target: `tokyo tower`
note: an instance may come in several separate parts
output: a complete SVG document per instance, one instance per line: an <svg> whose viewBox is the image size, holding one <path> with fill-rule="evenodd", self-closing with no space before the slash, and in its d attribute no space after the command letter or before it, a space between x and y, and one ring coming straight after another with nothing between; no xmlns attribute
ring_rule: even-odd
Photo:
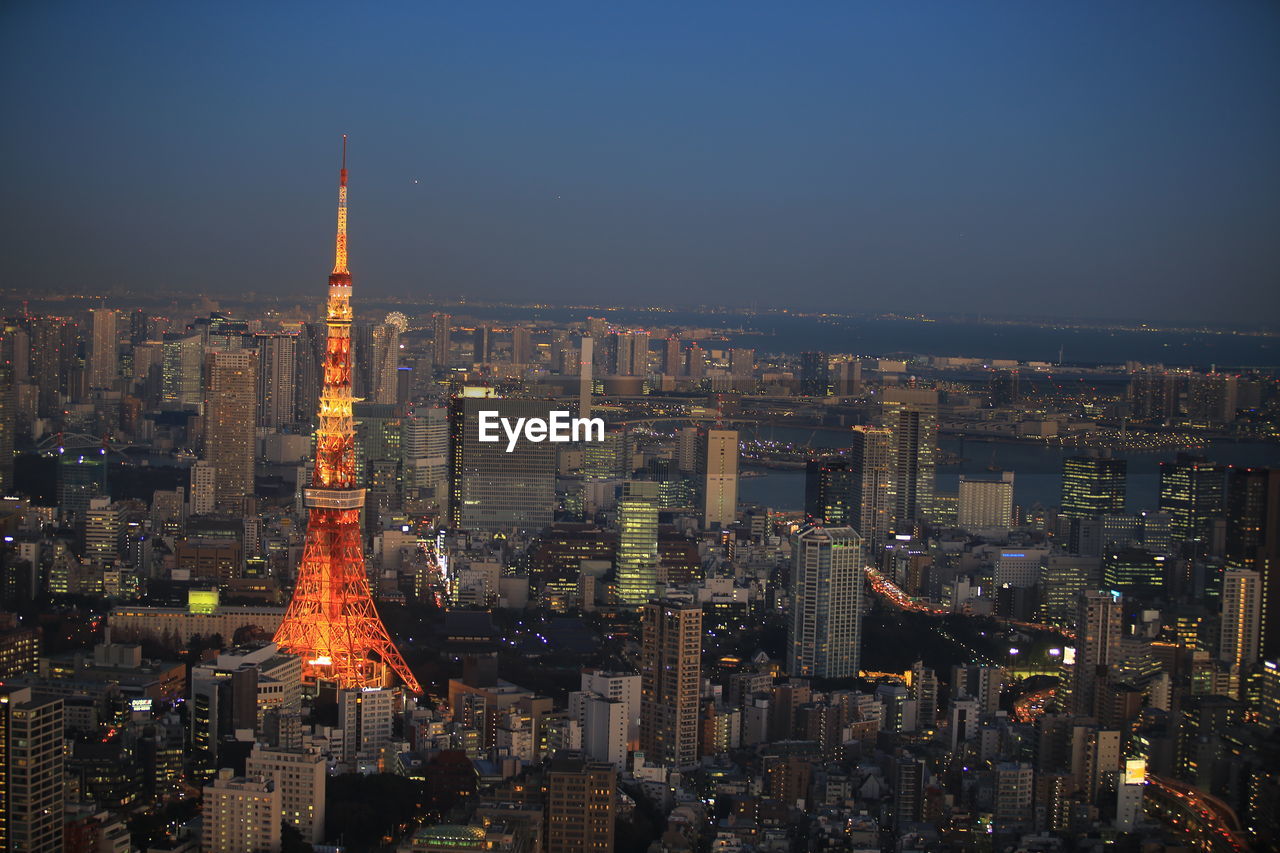
<svg viewBox="0 0 1280 853"><path fill-rule="evenodd" d="M347 193L346 138L344 134L339 190L335 261L329 280L327 307L327 335L313 478L304 495L309 517L304 549L293 596L274 639L282 651L303 656L303 676L305 680L334 682L341 688L386 686L391 670L412 693L422 691L376 612L365 568L359 519L366 492L355 484L351 327L351 280L347 256Z"/></svg>

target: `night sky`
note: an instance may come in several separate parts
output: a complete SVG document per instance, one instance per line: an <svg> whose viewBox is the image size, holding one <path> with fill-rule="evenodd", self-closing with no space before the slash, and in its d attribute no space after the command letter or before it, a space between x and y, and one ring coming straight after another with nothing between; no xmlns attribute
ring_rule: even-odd
<svg viewBox="0 0 1280 853"><path fill-rule="evenodd" d="M11 0L0 5L5 127L0 140L6 175L2 244L6 289L118 288L319 296L329 270L340 135L351 134L351 263L358 293L491 300L969 312L1249 323L1280 321L1280 3L1227 0L1128 2L553 3L70 3Z"/></svg>

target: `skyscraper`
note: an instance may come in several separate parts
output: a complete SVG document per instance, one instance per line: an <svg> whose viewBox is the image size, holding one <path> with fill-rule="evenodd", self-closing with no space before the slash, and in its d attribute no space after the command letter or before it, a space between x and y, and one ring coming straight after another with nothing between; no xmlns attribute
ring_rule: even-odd
<svg viewBox="0 0 1280 853"><path fill-rule="evenodd" d="M1225 500L1226 530L1226 558L1229 564L1242 568L1261 568L1265 565L1280 565L1280 469L1232 467L1228 469Z"/></svg>
<svg viewBox="0 0 1280 853"><path fill-rule="evenodd" d="M826 353L818 352L802 352L800 358L800 394L806 396L826 396L830 389L830 375L828 358Z"/></svg>
<svg viewBox="0 0 1280 853"><path fill-rule="evenodd" d="M371 353L368 401L375 403L393 405L397 402L398 371L400 358L400 345L401 337L408 327L407 317L399 312L391 312L386 317L384 322L373 327L371 338Z"/></svg>
<svg viewBox="0 0 1280 853"><path fill-rule="evenodd" d="M585 418L591 416L593 385L594 353L594 339L589 336L582 336L580 344L579 363L578 367L579 383L579 416Z"/></svg>
<svg viewBox="0 0 1280 853"><path fill-rule="evenodd" d="M119 368L117 329L119 315L114 309L91 309L91 340L89 373L90 377L90 388L111 388L118 376Z"/></svg>
<svg viewBox="0 0 1280 853"><path fill-rule="evenodd" d="M1268 660L1280 659L1280 469L1248 468L1231 468L1228 473L1226 500L1226 557L1228 566L1253 569L1260 573L1262 586L1262 626L1261 655Z"/></svg>
<svg viewBox="0 0 1280 853"><path fill-rule="evenodd" d="M755 365L755 350L751 348L735 348L730 350L730 373L736 379L746 380L752 377Z"/></svg>
<svg viewBox="0 0 1280 853"><path fill-rule="evenodd" d="M856 519L849 524L861 534L867 554L879 554L890 536L896 505L896 482L894 474L894 433L890 429L855 425L850 434L851 443L850 458L856 462L861 471L860 482L861 491L860 504Z"/></svg>
<svg viewBox="0 0 1280 853"><path fill-rule="evenodd" d="M1097 686L1107 681L1109 668L1115 664L1120 653L1122 634L1122 596L1118 593L1087 590L1080 594L1077 611L1076 647L1071 698L1072 711L1076 716L1098 717L1100 693Z"/></svg>
<svg viewBox="0 0 1280 853"><path fill-rule="evenodd" d="M698 735L698 705L701 671L702 610L694 602L675 599L647 603L642 610L641 696L640 748L645 754L647 762L679 767L695 763L697 759Z"/></svg>
<svg viewBox="0 0 1280 853"><path fill-rule="evenodd" d="M105 451L100 449L86 452L63 451L58 458L58 506L65 522L83 522L92 498L106 493L106 464Z"/></svg>
<svg viewBox="0 0 1280 853"><path fill-rule="evenodd" d="M14 450L17 425L17 394L14 381L14 371L11 365L0 360L0 493L7 495L13 486L14 466Z"/></svg>
<svg viewBox="0 0 1280 853"><path fill-rule="evenodd" d="M62 697L32 696L31 688L0 685L0 850L25 851L32 853L63 853L64 734Z"/></svg>
<svg viewBox="0 0 1280 853"><path fill-rule="evenodd" d="M446 313L435 313L433 317L432 327L433 331L433 363L437 369L447 368L450 363L452 325L451 327L452 316Z"/></svg>
<svg viewBox="0 0 1280 853"><path fill-rule="evenodd" d="M533 345L531 332L527 326L515 325L512 329L512 363L524 365L533 363Z"/></svg>
<svg viewBox="0 0 1280 853"><path fill-rule="evenodd" d="M1224 515L1225 491L1225 468L1202 457L1180 453L1174 462L1160 462L1159 509L1170 514L1173 534L1178 539L1204 542L1208 540L1213 519Z"/></svg>
<svg viewBox="0 0 1280 853"><path fill-rule="evenodd" d="M654 595L657 583L658 555L658 483L645 481L628 481L623 484L618 504L619 542L616 561L618 598L623 605L642 606Z"/></svg>
<svg viewBox="0 0 1280 853"><path fill-rule="evenodd" d="M860 662L863 558L861 537L852 528L812 526L795 539L791 575L787 670L793 677L846 678L857 676Z"/></svg>
<svg viewBox="0 0 1280 853"><path fill-rule="evenodd" d="M258 390L258 426L275 430L295 422L297 407L297 335L288 333L255 334L255 347L258 354L257 376Z"/></svg>
<svg viewBox="0 0 1280 853"><path fill-rule="evenodd" d="M856 460L839 456L808 460L806 467L805 511L808 522L831 526L856 526L860 512L862 496L862 471Z"/></svg>
<svg viewBox="0 0 1280 853"><path fill-rule="evenodd" d="M1256 571L1247 569L1227 569L1223 575L1219 654L1218 659L1229 665L1245 667L1256 663L1260 656L1261 625L1263 598L1261 575Z"/></svg>
<svg viewBox="0 0 1280 853"><path fill-rule="evenodd" d="M316 418L323 379L325 352L327 341L327 330L322 323L305 323L300 326L295 348L296 363L295 422L299 424L313 425Z"/></svg>
<svg viewBox="0 0 1280 853"><path fill-rule="evenodd" d="M896 503L894 514L894 531L908 532L914 523L930 519L934 511L937 434L937 391L930 389L889 387L884 389L882 399L883 425L893 432L894 495Z"/></svg>
<svg viewBox="0 0 1280 853"><path fill-rule="evenodd" d="M681 374L683 365L683 358L680 340L677 336L673 335L665 339L663 353L663 374L670 376L677 376Z"/></svg>
<svg viewBox="0 0 1280 853"><path fill-rule="evenodd" d="M216 468L216 487L215 500L217 508L225 512L236 513L242 511L244 498L253 496L254 490L255 427L257 420L257 383L255 354L249 351L214 351L207 354L205 368L206 377L204 458Z"/></svg>
<svg viewBox="0 0 1280 853"><path fill-rule="evenodd" d="M473 364L487 364L491 359L491 328L485 324L478 324L473 331Z"/></svg>
<svg viewBox="0 0 1280 853"><path fill-rule="evenodd" d="M1063 460L1061 515L1068 518L1090 518L1105 514L1119 514L1124 512L1126 485L1127 460L1095 455L1069 457Z"/></svg>
<svg viewBox="0 0 1280 853"><path fill-rule="evenodd" d="M495 442L480 442L478 432L480 411L496 411L499 418L548 418L553 404L538 400L493 397L491 389L465 388L450 400L450 524L458 529L495 532L517 529L540 530L551 523L556 503L554 493L558 446L549 442L534 442L520 439L508 454L506 439Z"/></svg>
<svg viewBox="0 0 1280 853"><path fill-rule="evenodd" d="M704 528L726 527L735 523L737 502L739 436L736 430L707 428L699 430L697 467L698 479L697 483L702 506Z"/></svg>
<svg viewBox="0 0 1280 853"><path fill-rule="evenodd" d="M166 334L163 341L162 386L162 403L171 408L194 407L201 401L201 380L203 345L201 335Z"/></svg>
<svg viewBox="0 0 1280 853"><path fill-rule="evenodd" d="M61 411L63 397L68 391L69 362L74 354L75 327L67 318L45 315L30 318L30 364L31 376L38 386L37 414L41 417L52 417Z"/></svg>

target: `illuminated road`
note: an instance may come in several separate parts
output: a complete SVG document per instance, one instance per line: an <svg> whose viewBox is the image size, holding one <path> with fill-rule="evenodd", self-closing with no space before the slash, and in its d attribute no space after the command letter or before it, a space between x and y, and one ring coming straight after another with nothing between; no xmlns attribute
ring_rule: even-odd
<svg viewBox="0 0 1280 853"><path fill-rule="evenodd" d="M909 596L877 569L871 566L864 566L864 572L870 581L873 591L892 605L900 609L940 616L952 615L951 611L942 607L918 601ZM1001 623L1027 630L1051 632L1070 640L1075 640L1074 632L1050 624L1027 622L999 617L990 617Z"/></svg>
<svg viewBox="0 0 1280 853"><path fill-rule="evenodd" d="M1017 699L1013 704L1014 715L1018 722L1031 723L1043 713L1047 702L1056 693L1056 687L1048 687L1041 690L1030 693Z"/></svg>
<svg viewBox="0 0 1280 853"><path fill-rule="evenodd" d="M1187 784L1159 776L1149 775L1147 797L1149 804L1148 813L1188 837L1191 842L1200 849L1214 853L1241 853L1249 849L1243 830L1232 809L1220 800Z"/></svg>

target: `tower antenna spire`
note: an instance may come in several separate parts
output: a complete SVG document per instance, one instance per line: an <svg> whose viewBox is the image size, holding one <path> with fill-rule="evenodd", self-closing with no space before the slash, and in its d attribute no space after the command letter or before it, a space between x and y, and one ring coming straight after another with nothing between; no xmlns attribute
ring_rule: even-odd
<svg viewBox="0 0 1280 853"><path fill-rule="evenodd" d="M335 243L335 260L331 278L332 285L332 276L343 276L347 277L344 283L350 285L349 275L347 245L347 178L348 174L346 166L347 144L347 137L344 133L338 200L337 229Z"/></svg>

